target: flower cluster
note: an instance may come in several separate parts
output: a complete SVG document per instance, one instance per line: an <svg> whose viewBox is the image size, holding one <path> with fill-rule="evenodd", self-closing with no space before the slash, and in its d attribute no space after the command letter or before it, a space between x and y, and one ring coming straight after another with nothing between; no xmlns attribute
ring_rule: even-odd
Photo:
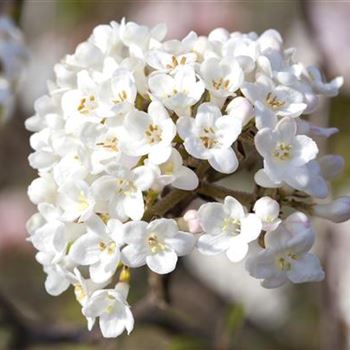
<svg viewBox="0 0 350 350"><path fill-rule="evenodd" d="M6 16L0 16L0 123L8 119L14 107L14 93L16 89L16 86L20 78L27 55L27 52L23 42L22 34L12 21Z"/></svg>
<svg viewBox="0 0 350 350"><path fill-rule="evenodd" d="M307 214L322 216L338 222L349 219L350 213L350 199L344 196L328 204L317 204L316 198L326 198L329 193L328 181L339 174L343 166L342 158L334 155L319 157L314 135L328 137L338 130L321 128L309 123L303 116L316 110L319 95L334 96L342 84L342 77L326 83L317 68L304 66L295 59L293 49L285 49L279 32L269 30L260 35L254 34L230 33L223 29L215 29L206 37L190 32L184 39L163 41L167 31L164 25L149 28L123 20L96 27L87 41L80 44L73 55L66 56L55 68L55 81L49 83L49 93L35 101L35 115L26 121L26 128L34 132L29 141L34 151L29 157L30 166L38 170L39 177L29 186L28 195L39 211L28 222L29 239L38 252L36 257L47 275L45 285L49 294L58 295L72 285L90 329L97 318L104 337L116 337L125 330L129 333L133 327L133 318L127 299L131 269L145 265L156 274L166 274L174 270L179 257L189 254L194 248L207 255L225 253L230 262L238 262L246 258L246 267L251 276L262 280L262 285L268 288L280 286L289 280L295 283L321 280L324 274L317 257L308 252L314 243L314 232ZM218 185L217 181L245 167L253 157L256 169L250 178L256 183L254 193L245 193ZM204 198L208 202L180 217L195 197ZM288 217L282 207L294 208Z"/></svg>

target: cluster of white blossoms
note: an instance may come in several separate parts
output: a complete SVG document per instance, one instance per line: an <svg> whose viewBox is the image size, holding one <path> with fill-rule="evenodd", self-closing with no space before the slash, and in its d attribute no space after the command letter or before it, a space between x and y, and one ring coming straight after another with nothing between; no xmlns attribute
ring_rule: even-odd
<svg viewBox="0 0 350 350"><path fill-rule="evenodd" d="M16 26L9 17L2 15L0 18L0 123L7 120L13 111L14 105L14 96L27 56L27 51L24 45L22 34L20 30Z"/></svg>
<svg viewBox="0 0 350 350"><path fill-rule="evenodd" d="M97 318L104 337L116 337L125 330L129 333L133 327L133 317L127 302L131 270L146 265L155 274L166 274L174 270L180 256L188 255L195 249L206 255L224 254L233 262L245 261L249 275L262 280L262 285L269 288L280 286L289 280L295 283L321 280L324 275L318 258L309 252L315 236L307 214L322 216L337 222L350 218L350 200L347 196L325 204L316 201L329 195L329 181L340 173L343 167L342 157L332 155L318 157L318 148L312 136L331 136L337 129L325 129L309 123L303 116L316 110L320 95L335 96L343 82L341 77L326 83L317 68L304 66L295 59L293 49L284 49L280 33L270 29L259 36L255 33L244 34L215 28L207 37L191 32L182 40L164 40L166 29L164 25L149 28L123 20L96 27L88 40L80 44L73 55L67 55L55 68L55 81L49 83L49 93L35 101L35 115L26 121L26 128L34 132L29 141L34 151L29 157L30 166L38 170L39 175L28 188L28 195L39 211L28 222L29 239L38 251L37 258L47 275L45 285L49 294L58 295L72 286L91 330ZM256 169L250 179L256 183L254 193L244 193L220 186L215 182L243 168L253 156ZM208 202L195 211L185 211L189 204L197 196Z"/></svg>

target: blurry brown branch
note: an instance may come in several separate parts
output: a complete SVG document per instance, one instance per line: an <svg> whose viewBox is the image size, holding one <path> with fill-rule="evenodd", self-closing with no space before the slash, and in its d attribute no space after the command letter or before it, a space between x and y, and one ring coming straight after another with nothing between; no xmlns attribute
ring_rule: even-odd
<svg viewBox="0 0 350 350"><path fill-rule="evenodd" d="M93 339L93 335L88 332L84 329L64 329L56 327L49 327L46 325L34 323L24 318L20 312L10 300L2 294L0 294L0 307L1 323L11 330L11 337L8 346L9 350L23 350L28 348L33 345L59 343L70 343L91 342Z"/></svg>
<svg viewBox="0 0 350 350"><path fill-rule="evenodd" d="M10 16L18 26L22 13L23 8L25 1L26 0L1 0L0 3L0 14L6 14Z"/></svg>

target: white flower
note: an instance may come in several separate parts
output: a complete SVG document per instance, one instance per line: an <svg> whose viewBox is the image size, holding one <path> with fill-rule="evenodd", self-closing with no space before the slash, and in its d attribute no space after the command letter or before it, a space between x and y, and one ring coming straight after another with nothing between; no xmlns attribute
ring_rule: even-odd
<svg viewBox="0 0 350 350"><path fill-rule="evenodd" d="M161 101L168 108L174 111L179 115L182 114L189 115L189 108L198 102L204 91L204 84L196 79L195 71L191 67L185 66L176 72L174 76L161 73L152 75L149 79L148 83L152 95Z"/></svg>
<svg viewBox="0 0 350 350"><path fill-rule="evenodd" d="M171 143L176 134L176 126L161 103L157 101L152 101L148 108L148 113L143 112L136 110L127 115L124 126L126 131L124 148L128 154L135 156L148 155L149 160L156 164L164 163L169 157L171 153Z"/></svg>
<svg viewBox="0 0 350 350"><path fill-rule="evenodd" d="M81 265L88 265L91 278L95 283L102 283L107 281L112 277L115 272L120 259L120 248L124 242L123 239L123 232L121 222L115 219L109 219L106 225L98 216L92 216L86 223L87 229L87 233L78 238L72 245L69 252L69 255L72 260Z"/></svg>
<svg viewBox="0 0 350 350"><path fill-rule="evenodd" d="M279 85L275 86L271 80L266 77L262 77L254 83L247 82L242 85L241 90L246 98L247 97L254 106L256 115L256 125L258 129L268 127L273 128L277 122L279 117L296 117L300 116L307 106L303 101L303 94L287 86Z"/></svg>
<svg viewBox="0 0 350 350"><path fill-rule="evenodd" d="M180 68L186 65L189 65L193 67L195 62L196 62L197 56L194 52L187 53L175 54L167 52L160 50L152 50L148 52L146 59L147 63L158 72L169 72L174 73Z"/></svg>
<svg viewBox="0 0 350 350"><path fill-rule="evenodd" d="M169 273L174 270L179 256L187 255L192 251L195 241L193 235L185 232L179 231L175 220L169 219L156 219L149 223L142 221L137 221L129 222L124 225L124 237L125 241L128 245L122 250L122 261L127 265L131 267L139 267L145 264L153 271L160 274L164 274Z"/></svg>
<svg viewBox="0 0 350 350"><path fill-rule="evenodd" d="M53 203L56 201L57 193L57 187L55 182L51 174L43 174L42 176L35 179L32 182L29 186L27 192L30 199L32 203L36 204L45 203Z"/></svg>
<svg viewBox="0 0 350 350"><path fill-rule="evenodd" d="M255 145L257 150L264 159L264 174L273 182L278 183L283 181L293 187L305 187L309 180L309 172L306 164L310 161L315 158L318 152L318 148L315 142L310 138L304 135L296 135L297 131L296 122L291 118L284 118L278 123L274 129L266 128L259 131L255 137ZM262 173L257 172L255 179L258 184L263 182L261 179Z"/></svg>
<svg viewBox="0 0 350 350"><path fill-rule="evenodd" d="M167 32L167 27L163 24L159 24L150 30L148 27L136 24L135 22L126 22L124 17L120 25L119 31L122 42L129 48L131 55L136 57L143 58L144 56L144 51L149 48L149 47L152 42L152 40L159 41L163 40Z"/></svg>
<svg viewBox="0 0 350 350"><path fill-rule="evenodd" d="M99 323L101 331L104 337L109 338L113 338L119 336L125 329L128 334L132 331L134 324L134 319L126 300L129 287L126 283L118 283L114 289L107 289L95 291L88 299L82 310L83 314L88 318L94 319L99 317Z"/></svg>
<svg viewBox="0 0 350 350"><path fill-rule="evenodd" d="M77 219L80 221L86 221L93 213L95 204L95 200L92 194L89 186L86 182L82 181L70 180L63 184L58 190L58 194L57 205L63 210L62 219L66 221L73 221Z"/></svg>
<svg viewBox="0 0 350 350"><path fill-rule="evenodd" d="M314 232L308 219L303 213L297 212L288 217L275 231L268 232L265 237L265 242L266 248L261 250L256 254L248 258L246 266L251 276L259 279L263 279L262 286L269 288L275 288L281 286L289 280L294 283L301 283L311 281L321 281L324 277L324 273L320 265L319 258L308 252L314 243Z"/></svg>
<svg viewBox="0 0 350 350"><path fill-rule="evenodd" d="M225 59L220 60L214 57L212 57L207 59L201 64L200 68L201 76L203 79L206 87L214 97L223 98L234 95L234 92L240 87L243 82L244 78L244 74L239 64L236 60L232 59L229 60Z"/></svg>
<svg viewBox="0 0 350 350"><path fill-rule="evenodd" d="M191 191L197 188L199 180L195 172L190 169L190 168L183 166L183 162L182 158L180 154L177 150L173 148L169 157L166 162L160 164L153 170L157 173L156 177L155 182L152 187L156 189L160 189L169 184L174 187L179 189ZM153 164L147 163L151 166Z"/></svg>
<svg viewBox="0 0 350 350"><path fill-rule="evenodd" d="M131 170L121 167L113 171L111 175L105 175L98 178L92 185L92 190L96 198L101 201L108 201L108 211L112 217L114 217L124 221L129 217L133 220L138 220L142 218L144 211L144 201L142 191L148 190L151 186L154 180L154 174L148 167L140 166Z"/></svg>
<svg viewBox="0 0 350 350"><path fill-rule="evenodd" d="M281 219L279 219L280 209L279 203L275 200L269 197L265 196L256 201L253 209L256 215L261 219L262 225L262 230L267 231L272 231L276 229L281 222Z"/></svg>
<svg viewBox="0 0 350 350"><path fill-rule="evenodd" d="M199 106L196 118L184 117L180 118L177 123L177 127L179 135L184 141L184 145L188 153L196 158L208 160L211 166L216 170L223 173L232 173L238 168L238 161L236 155L231 147L233 143L238 137L241 131L241 120L227 116L222 116L219 108L213 104L209 103L204 103Z"/></svg>
<svg viewBox="0 0 350 350"><path fill-rule="evenodd" d="M201 206L198 212L199 221L205 233L199 238L197 245L200 252L204 254L211 255L217 254L225 252L230 261L235 262L242 260L248 252L248 243L255 240L260 234L262 227L261 221L256 214L247 214L241 204L234 197L226 196L224 204L216 203L208 203Z"/></svg>

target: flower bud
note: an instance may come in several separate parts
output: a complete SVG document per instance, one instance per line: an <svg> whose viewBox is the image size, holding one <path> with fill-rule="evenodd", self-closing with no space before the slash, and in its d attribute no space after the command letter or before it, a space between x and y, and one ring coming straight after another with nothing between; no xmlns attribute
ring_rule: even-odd
<svg viewBox="0 0 350 350"><path fill-rule="evenodd" d="M313 215L321 217L327 219L333 222L338 223L346 221L350 219L350 196L344 196L338 198L331 202L326 204L318 204L314 205L313 210Z"/></svg>
<svg viewBox="0 0 350 350"><path fill-rule="evenodd" d="M202 226L201 228L200 222L198 216L198 211L196 210L188 210L185 214L183 218L187 225L189 232L194 233L199 233L203 231Z"/></svg>
<svg viewBox="0 0 350 350"><path fill-rule="evenodd" d="M254 115L254 110L252 104L246 98L242 97L236 97L229 103L226 109L227 113L239 119L242 123L242 125L245 125L251 120Z"/></svg>
<svg viewBox="0 0 350 350"><path fill-rule="evenodd" d="M298 118L297 123L298 133L313 136L319 136L328 138L338 132L339 132L339 129L332 127L333 128L328 128L318 127L318 126L303 120L299 119Z"/></svg>
<svg viewBox="0 0 350 350"><path fill-rule="evenodd" d="M324 156L319 159L319 163L321 171L322 176L327 180L331 180L337 177L337 176L341 174L344 168L344 158L338 155L327 155L325 156Z"/></svg>

